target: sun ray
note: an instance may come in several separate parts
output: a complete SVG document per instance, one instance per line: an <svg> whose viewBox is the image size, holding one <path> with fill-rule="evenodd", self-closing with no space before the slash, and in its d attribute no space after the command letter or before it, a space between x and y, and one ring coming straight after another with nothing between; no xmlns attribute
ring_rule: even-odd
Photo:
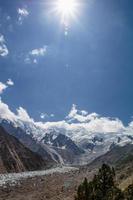
<svg viewBox="0 0 133 200"><path fill-rule="evenodd" d="M57 13L61 15L61 20L67 27L69 19L73 17L76 13L77 7L77 0L57 0L55 7Z"/></svg>
<svg viewBox="0 0 133 200"><path fill-rule="evenodd" d="M50 3L47 4L50 6L49 13L49 15L54 14L55 14L56 17L57 15L59 19L60 17L60 21L61 23L64 27L64 35L67 36L71 26L72 21L71 23L72 20L77 21L77 17L79 14L79 9L82 5L81 0L54 0Z"/></svg>

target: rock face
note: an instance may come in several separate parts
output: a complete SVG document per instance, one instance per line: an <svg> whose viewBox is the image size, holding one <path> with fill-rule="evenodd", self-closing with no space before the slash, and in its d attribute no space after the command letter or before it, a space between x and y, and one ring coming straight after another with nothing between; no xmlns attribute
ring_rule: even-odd
<svg viewBox="0 0 133 200"><path fill-rule="evenodd" d="M79 147L68 137L60 133L58 133L57 136L55 132L54 132L50 132L52 133L46 133L44 138L40 141L44 144L51 146L51 148L53 148L62 158L64 163L73 163L75 158L75 157L79 156L84 153L84 150Z"/></svg>
<svg viewBox="0 0 133 200"><path fill-rule="evenodd" d="M0 173L12 172L16 172L29 171L42 169L46 168L47 164L41 157L35 153L34 153L22 144L14 137L10 135L5 131L3 127L0 126Z"/></svg>
<svg viewBox="0 0 133 200"><path fill-rule="evenodd" d="M133 166L133 144L127 144L127 145L122 147L118 146L116 146L110 150L110 151L103 155L95 159L89 166L98 167L99 167L104 163L108 163L106 164L112 165L118 168L121 168L126 166L130 167L128 166Z"/></svg>
<svg viewBox="0 0 133 200"><path fill-rule="evenodd" d="M71 151L76 155L78 155L82 153L84 153L84 151L77 146L70 138L62 134L60 134L56 137L55 138L53 133L53 135L51 134L46 134L44 138L43 139L44 143L49 144L51 144L53 147L66 150Z"/></svg>

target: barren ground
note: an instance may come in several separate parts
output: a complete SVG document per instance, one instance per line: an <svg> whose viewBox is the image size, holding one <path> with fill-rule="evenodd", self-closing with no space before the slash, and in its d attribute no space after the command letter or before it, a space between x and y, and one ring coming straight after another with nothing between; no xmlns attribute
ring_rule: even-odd
<svg viewBox="0 0 133 200"><path fill-rule="evenodd" d="M1 187L0 188L0 200L47 200L45 199L52 200L72 200L74 199L74 195L78 185L79 185L84 178L84 177L88 177L90 180L93 176L94 172L81 170L77 170L77 171L66 172L63 174L58 172L53 174L44 175L39 177L34 177L19 181L15 186Z"/></svg>

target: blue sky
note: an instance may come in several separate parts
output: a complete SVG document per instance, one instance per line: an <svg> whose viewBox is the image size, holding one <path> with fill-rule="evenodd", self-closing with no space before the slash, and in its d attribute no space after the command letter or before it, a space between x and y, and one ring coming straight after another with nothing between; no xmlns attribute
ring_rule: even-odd
<svg viewBox="0 0 133 200"><path fill-rule="evenodd" d="M44 116L42 120L48 120L55 121L63 119L69 112L74 103L82 110L86 110L90 113L95 112L104 116L117 117L125 123L129 122L133 114L133 80L132 76L133 72L133 37L133 0L88 0L80 1L80 5L75 16L70 21L67 37L64 33L64 27L61 22L60 17L57 13L50 13L52 1L40 0L12 0L0 0L0 82L8 86L1 94L2 101L4 102L14 111L20 106L25 108L33 119L40 120L40 116ZM7 84L7 80L12 79Z"/></svg>

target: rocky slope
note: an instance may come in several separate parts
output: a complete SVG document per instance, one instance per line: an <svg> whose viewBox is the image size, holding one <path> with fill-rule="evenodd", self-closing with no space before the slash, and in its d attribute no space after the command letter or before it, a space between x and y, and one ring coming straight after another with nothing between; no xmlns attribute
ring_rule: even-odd
<svg viewBox="0 0 133 200"><path fill-rule="evenodd" d="M106 163L115 168L117 176L117 182L121 185L119 186L123 189L133 182L133 145L131 144L127 144L127 145L122 147L116 146L108 152L105 154L97 158L91 163L85 167L85 169L88 168L91 170L96 170L104 163Z"/></svg>
<svg viewBox="0 0 133 200"><path fill-rule="evenodd" d="M114 165L115 167L119 167L119 168L124 166L125 165L132 165L133 167L133 144L128 144L122 147L116 146L110 150L110 151L103 155L97 158L90 164L88 165L91 166L99 166L97 167L101 166L101 164L105 162L106 163L110 165Z"/></svg>
<svg viewBox="0 0 133 200"><path fill-rule="evenodd" d="M35 153L34 153L22 144L14 137L10 135L5 131L3 127L0 126L0 173L13 172L31 171L34 170L43 169L47 167L48 163L41 158L41 156L40 156Z"/></svg>

